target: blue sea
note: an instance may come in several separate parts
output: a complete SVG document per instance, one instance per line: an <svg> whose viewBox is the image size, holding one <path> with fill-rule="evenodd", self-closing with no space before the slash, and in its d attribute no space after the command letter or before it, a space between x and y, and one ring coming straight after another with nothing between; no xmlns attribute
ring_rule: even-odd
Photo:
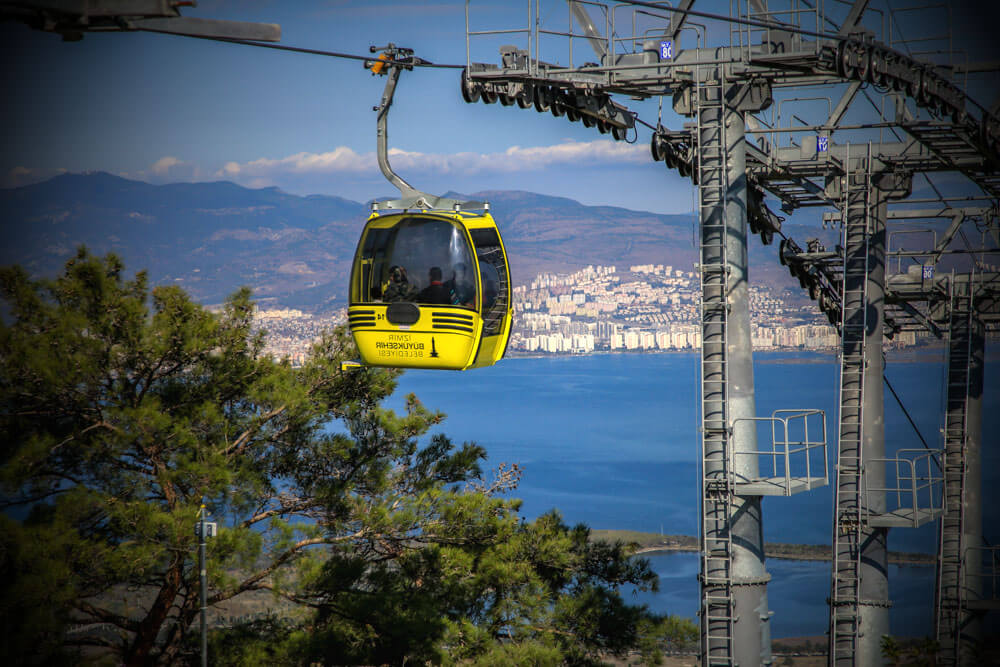
<svg viewBox="0 0 1000 667"><path fill-rule="evenodd" d="M426 406L448 414L436 430L456 442L473 441L487 448L487 467L516 462L524 469L521 484L513 495L523 499L522 514L530 519L556 507L569 524L581 522L591 527L698 535L698 356L694 354L599 354L587 356L508 359L493 367L466 372L407 371L388 406L401 411L405 394L414 393ZM780 408L818 408L826 411L831 478L835 459L838 366L833 356L816 353L756 353L754 366L757 415L767 415ZM822 635L826 630L830 563L769 559L766 566L772 577L769 589L773 637ZM886 374L923 437L933 447L940 447L944 353L932 351L903 361L889 360ZM830 486L789 497L764 499L765 541L775 542L831 544L832 492ZM929 566L890 566L891 632L902 635L923 636L932 633L934 569ZM659 593L635 594L635 598L657 611L694 617L698 605L697 554L669 553L649 557L661 581ZM1000 418L1000 377L992 360L987 364L983 433L984 536L993 544L1000 542L997 494ZM885 390L886 450L923 446L889 391ZM891 529L890 550L935 552L937 537L934 523L917 529Z"/></svg>

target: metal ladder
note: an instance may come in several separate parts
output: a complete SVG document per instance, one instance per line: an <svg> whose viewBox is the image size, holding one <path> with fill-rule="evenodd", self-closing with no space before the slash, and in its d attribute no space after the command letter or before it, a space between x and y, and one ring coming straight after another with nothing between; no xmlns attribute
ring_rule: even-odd
<svg viewBox="0 0 1000 667"><path fill-rule="evenodd" d="M701 573L701 649L704 665L734 665L734 626L732 516L734 501L734 482L731 467L731 426L728 413L728 271L726 213L726 198L729 187L727 149L725 131L725 66L719 65L717 81L701 82L693 89L697 138L697 167L701 229L700 254L702 340L701 372L702 442L702 513L700 529Z"/></svg>
<svg viewBox="0 0 1000 667"><path fill-rule="evenodd" d="M935 636L940 643L939 665L961 665L961 629L966 615L963 585L966 549L969 545L964 544L966 471L966 456L968 417L967 413L972 349L973 288L971 280L966 293L952 281L951 308L949 318L946 405L944 432L945 463L944 472L944 499L945 513L941 521L936 596Z"/></svg>
<svg viewBox="0 0 1000 667"><path fill-rule="evenodd" d="M871 188L871 147L869 143L864 188L859 188L852 183L852 173L848 165L844 198L845 221L843 237L844 261L842 290L841 329L842 337L839 412L839 437L830 606L830 664L853 665L859 636L860 564L862 530L865 520L862 504L864 386L868 360L865 349L865 333L867 329L867 287L869 268L869 242L872 229L870 192ZM864 216L851 215L862 205Z"/></svg>

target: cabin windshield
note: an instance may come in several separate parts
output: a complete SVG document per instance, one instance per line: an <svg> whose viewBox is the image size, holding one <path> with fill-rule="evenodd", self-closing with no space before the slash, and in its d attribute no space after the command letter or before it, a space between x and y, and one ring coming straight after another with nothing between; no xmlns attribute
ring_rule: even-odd
<svg viewBox="0 0 1000 667"><path fill-rule="evenodd" d="M371 228L366 235L361 255L361 265L367 269L361 277L361 300L369 302L406 301L431 305L449 305L477 309L475 265L464 230L444 219L421 217L405 217L392 227L383 229Z"/></svg>

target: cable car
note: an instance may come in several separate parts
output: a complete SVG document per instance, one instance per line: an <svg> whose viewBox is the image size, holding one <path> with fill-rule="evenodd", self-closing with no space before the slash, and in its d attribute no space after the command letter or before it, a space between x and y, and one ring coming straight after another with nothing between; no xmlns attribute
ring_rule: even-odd
<svg viewBox="0 0 1000 667"><path fill-rule="evenodd" d="M351 279L348 324L365 365L459 370L492 365L504 356L511 329L512 314L509 271L501 238L491 214L424 210L380 215L377 211L369 218L356 252Z"/></svg>
<svg viewBox="0 0 1000 667"><path fill-rule="evenodd" d="M391 170L388 162L386 119L402 64L413 52L390 45L373 65L373 73L389 75L378 116L378 162L384 176L401 190L401 199L374 203L356 250L350 279L348 323L364 365L430 369L461 370L492 365L504 356L510 335L513 315L509 268L501 236L486 202L463 202L418 192Z"/></svg>

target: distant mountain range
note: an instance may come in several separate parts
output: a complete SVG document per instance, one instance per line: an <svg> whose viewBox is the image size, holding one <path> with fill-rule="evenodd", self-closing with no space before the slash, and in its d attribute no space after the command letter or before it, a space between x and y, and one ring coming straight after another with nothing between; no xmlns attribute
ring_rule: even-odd
<svg viewBox="0 0 1000 667"><path fill-rule="evenodd" d="M324 311L344 305L352 255L370 207L366 204L324 195L296 196L275 188L249 189L227 182L154 185L100 172L62 175L38 184L0 191L0 222L6 242L0 251L0 264L20 264L36 275L54 275L81 243L97 253L116 252L131 272L147 268L153 283L178 283L202 303L217 303L241 285L249 285L261 303ZM585 206L574 200L518 191L485 191L460 196L489 201L508 250L514 284L524 284L541 272L570 272L589 265L667 264L689 271L696 259L693 215L664 215L612 207ZM775 259L775 246L766 247L751 239L751 280L764 280L777 287L793 284ZM818 228L797 229L800 244Z"/></svg>

